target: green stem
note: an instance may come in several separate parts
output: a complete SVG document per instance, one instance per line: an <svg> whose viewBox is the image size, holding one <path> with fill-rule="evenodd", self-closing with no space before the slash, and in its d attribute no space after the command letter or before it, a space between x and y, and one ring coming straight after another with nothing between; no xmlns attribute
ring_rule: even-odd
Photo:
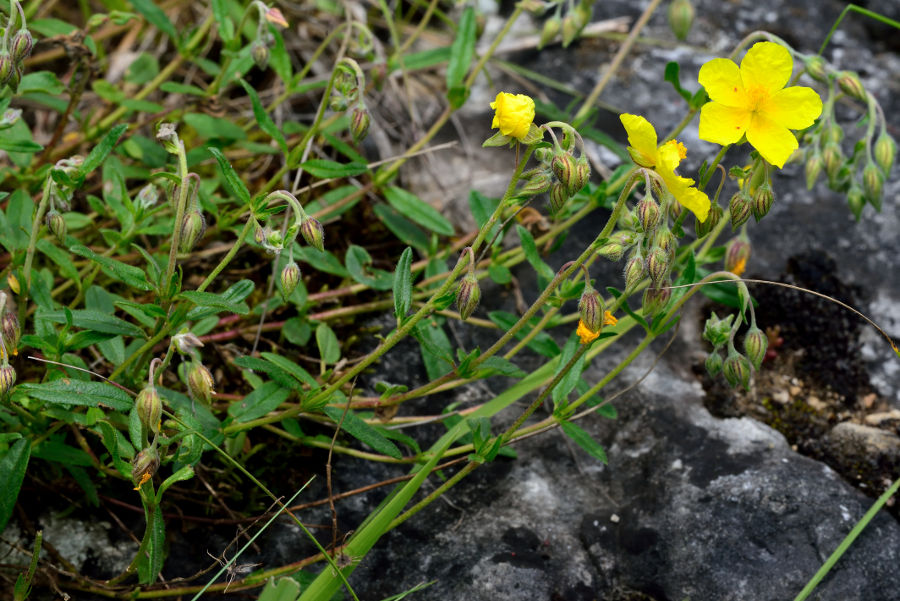
<svg viewBox="0 0 900 601"><path fill-rule="evenodd" d="M843 10L833 25L823 42L816 55L821 55L824 51L838 27L848 12L853 11L895 28L900 29L900 22L894 20L872 11L866 9L854 4L848 4Z"/></svg>
<svg viewBox="0 0 900 601"><path fill-rule="evenodd" d="M178 148L177 157L180 182L178 198L176 199L175 218L167 267L164 278L161 283L161 296L166 304L170 301L171 279L175 269L176 259L181 236L182 222L184 218L190 185L188 174L187 160L183 142L179 139L177 140Z"/></svg>
<svg viewBox="0 0 900 601"><path fill-rule="evenodd" d="M50 187L52 183L50 175L48 173L43 189L40 202L35 215L30 236L23 268L24 288L21 292L21 301L19 307L19 314L20 322L24 324L25 313L29 296L31 284L31 270L35 253L38 234L50 200Z"/></svg>

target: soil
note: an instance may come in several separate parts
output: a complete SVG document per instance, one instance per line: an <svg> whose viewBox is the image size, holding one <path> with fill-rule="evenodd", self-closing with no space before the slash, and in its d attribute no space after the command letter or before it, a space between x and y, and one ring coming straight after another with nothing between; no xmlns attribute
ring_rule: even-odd
<svg viewBox="0 0 900 601"><path fill-rule="evenodd" d="M756 311L758 325L766 331L769 339L769 349L760 371L754 374L749 391L729 388L722 377L710 378L701 362L694 367L706 390L705 405L711 413L720 417L752 417L781 432L796 451L825 463L868 495L876 497L889 487L900 464L897 451L900 446L900 415L872 386L860 352L860 333L868 324L838 304L795 289L757 284L751 286L751 293L758 304ZM779 281L820 292L865 312L865 299L859 289L837 279L835 261L826 254L810 252L789 258ZM862 431L870 440L856 448L836 432ZM704 321L711 311L723 312L723 306L711 304L701 312ZM900 508L893 498L888 501L889 512L900 518Z"/></svg>

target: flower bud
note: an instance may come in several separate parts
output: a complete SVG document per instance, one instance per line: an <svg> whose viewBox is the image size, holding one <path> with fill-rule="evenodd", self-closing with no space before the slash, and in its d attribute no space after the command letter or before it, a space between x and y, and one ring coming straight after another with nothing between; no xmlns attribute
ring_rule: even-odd
<svg viewBox="0 0 900 601"><path fill-rule="evenodd" d="M214 391L214 380L212 374L207 368L197 361L193 361L187 376L188 389L191 394L192 399L199 400L205 405L210 405Z"/></svg>
<svg viewBox="0 0 900 601"><path fill-rule="evenodd" d="M158 469L159 465L159 460L157 452L153 446L142 450L136 455L132 461L132 480L135 485L137 490L147 481L151 479Z"/></svg>
<svg viewBox="0 0 900 601"><path fill-rule="evenodd" d="M881 210L884 176L880 168L873 163L869 162L865 167L862 174L863 188L868 202L874 206L879 211Z"/></svg>
<svg viewBox="0 0 900 601"><path fill-rule="evenodd" d="M654 245L663 249L668 255L670 261L674 259L678 244L675 236L667 227L659 229L653 239Z"/></svg>
<svg viewBox="0 0 900 601"><path fill-rule="evenodd" d="M172 336L172 342L179 353L184 354L192 354L194 349L203 347L205 345L200 338L193 333L185 330L181 333Z"/></svg>
<svg viewBox="0 0 900 601"><path fill-rule="evenodd" d="M598 248L597 253L601 256L615 262L621 259L625 251L629 247L633 244L633 239L631 235L625 232L619 232L611 237L605 244Z"/></svg>
<svg viewBox="0 0 900 601"><path fill-rule="evenodd" d="M175 125L171 123L160 123L157 133L157 139L164 147L166 151L172 154L176 154L179 152L180 140L176 131Z"/></svg>
<svg viewBox="0 0 900 601"><path fill-rule="evenodd" d="M844 158L840 146L835 143L827 143L824 148L822 155L826 172L829 178L833 180L844 165Z"/></svg>
<svg viewBox="0 0 900 601"><path fill-rule="evenodd" d="M752 213L758 223L769 211L774 201L774 195L770 185L765 181L757 190L753 197Z"/></svg>
<svg viewBox="0 0 900 601"><path fill-rule="evenodd" d="M826 63L819 55L812 55L804 58L804 65L807 72L813 79L823 83L827 81Z"/></svg>
<svg viewBox="0 0 900 601"><path fill-rule="evenodd" d="M749 390L750 368L750 364L746 357L745 357L732 348L723 365L723 373L729 385L733 388L741 385L745 390Z"/></svg>
<svg viewBox="0 0 900 601"><path fill-rule="evenodd" d="M647 270L654 286L660 286L661 283L668 274L670 265L669 260L669 254L662 247L656 246L650 250L647 259Z"/></svg>
<svg viewBox="0 0 900 601"><path fill-rule="evenodd" d="M842 91L849 96L861 102L868 103L868 94L860 81L857 73L849 71L842 71L837 78L837 83Z"/></svg>
<svg viewBox="0 0 900 601"><path fill-rule="evenodd" d="M58 212L54 210L50 210L47 214L45 219L49 230L56 238L60 244L65 244L65 240L67 231L67 227L63 216Z"/></svg>
<svg viewBox="0 0 900 601"><path fill-rule="evenodd" d="M702 337L709 342L716 348L723 346L728 340L730 336L730 328L735 315L728 315L724 318L720 318L713 312L709 318L705 321Z"/></svg>
<svg viewBox="0 0 900 601"><path fill-rule="evenodd" d="M1 366L0 367L0 396L3 396L10 392L16 380L16 373L13 367L7 363Z"/></svg>
<svg viewBox="0 0 900 601"><path fill-rule="evenodd" d="M12 58L8 52L0 52L0 87L8 82L12 74L14 66Z"/></svg>
<svg viewBox="0 0 900 601"><path fill-rule="evenodd" d="M550 174L545 171L539 171L528 178L523 187L517 192L521 196L533 196L548 191L553 183Z"/></svg>
<svg viewBox="0 0 900 601"><path fill-rule="evenodd" d="M11 70L7 84L11 90L15 93L18 89L22 76L22 63L13 63L12 70Z"/></svg>
<svg viewBox="0 0 900 601"><path fill-rule="evenodd" d="M159 433L162 410L162 403L159 395L154 386L148 385L140 391L135 402L135 408L142 424L154 433Z"/></svg>
<svg viewBox="0 0 900 601"><path fill-rule="evenodd" d="M643 300L643 307L645 315L652 317L661 311L668 303L671 296L671 291L667 288L661 288L651 287L644 291Z"/></svg>
<svg viewBox="0 0 900 601"><path fill-rule="evenodd" d="M708 235L712 230L716 228L724 213L722 207L716 202L711 205L706 221L700 222L699 220L695 221L695 231L698 239L701 239Z"/></svg>
<svg viewBox="0 0 900 601"><path fill-rule="evenodd" d="M32 36L27 28L20 28L13 37L10 48L12 58L14 62L19 63L28 57L31 53L34 45Z"/></svg>
<svg viewBox="0 0 900 601"><path fill-rule="evenodd" d="M855 182L851 187L847 194L848 205L856 220L859 220L866 203L866 198L864 192Z"/></svg>
<svg viewBox="0 0 900 601"><path fill-rule="evenodd" d="M324 251L324 229L321 223L316 218L308 217L302 221L300 229L301 234L306 242L311 246L320 251Z"/></svg>
<svg viewBox="0 0 900 601"><path fill-rule="evenodd" d="M729 204L729 208L731 215L731 225L733 230L735 230L744 224L748 220L752 210L751 203L749 197L741 192L733 194Z"/></svg>
<svg viewBox="0 0 900 601"><path fill-rule="evenodd" d="M740 276L744 271L751 254L751 247L748 242L738 237L731 240L726 247L726 252L724 260L724 269Z"/></svg>
<svg viewBox="0 0 900 601"><path fill-rule="evenodd" d="M139 192L136 198L136 204L140 209L145 210L157 204L159 197L159 192L157 186L151 183L144 186Z"/></svg>
<svg viewBox="0 0 900 601"><path fill-rule="evenodd" d="M886 175L889 175L896 156L897 148L896 144L892 137L886 133L882 133L874 144L874 157L876 162Z"/></svg>
<svg viewBox="0 0 900 601"><path fill-rule="evenodd" d="M280 251L283 247L283 237L280 231L269 228L265 228L265 233L266 237L264 243L267 250L272 251Z"/></svg>
<svg viewBox="0 0 900 601"><path fill-rule="evenodd" d="M18 348L21 337L21 328L19 322L15 313L11 311L6 311L0 319L0 335L2 335L2 339L8 353L14 356L18 354Z"/></svg>
<svg viewBox="0 0 900 601"><path fill-rule="evenodd" d="M578 23L574 15L568 14L562 21L561 29L562 31L562 46L565 48L575 40L579 32L580 28Z"/></svg>
<svg viewBox="0 0 900 601"><path fill-rule="evenodd" d="M262 245L267 241L268 235L267 231L269 228L261 226L259 223L257 223L254 232L254 239L257 244Z"/></svg>
<svg viewBox="0 0 900 601"><path fill-rule="evenodd" d="M565 153L560 153L555 156L551 162L551 167L558 180L566 187L567 191L570 196L577 192L575 188L576 163L574 158L571 154Z"/></svg>
<svg viewBox="0 0 900 601"><path fill-rule="evenodd" d="M195 209L186 213L183 217L181 227L179 242L179 251L183 254L190 252L206 231L206 223L202 214L199 210Z"/></svg>
<svg viewBox="0 0 900 601"><path fill-rule="evenodd" d="M749 359L755 370L759 370L766 353L768 345L768 339L765 333L754 324L746 333L744 339L744 350L748 359Z"/></svg>
<svg viewBox="0 0 900 601"><path fill-rule="evenodd" d="M0 130L11 126L18 122L22 113L22 109L12 108L7 108L0 116ZM2 82L0 82L0 86L3 86Z"/></svg>
<svg viewBox="0 0 900 601"><path fill-rule="evenodd" d="M564 206L569 197L568 193L564 185L557 182L552 184L549 190L549 195L551 211L554 214L558 213Z"/></svg>
<svg viewBox="0 0 900 601"><path fill-rule="evenodd" d="M546 20L543 26L537 48L540 50L546 45L554 40L560 32L562 24L562 20L557 16L555 16Z"/></svg>
<svg viewBox="0 0 900 601"><path fill-rule="evenodd" d="M722 372L723 366L723 359L717 350L713 350L707 357L705 361L705 365L707 372L711 377L715 377Z"/></svg>
<svg viewBox="0 0 900 601"><path fill-rule="evenodd" d="M474 311L480 301L481 291L477 279L473 273L469 273L461 280L457 289L456 300L457 307L462 320L466 320Z"/></svg>
<svg viewBox="0 0 900 601"><path fill-rule="evenodd" d="M604 311L602 301L598 293L587 283L585 289L581 297L578 305L579 317L586 327L593 332L599 332L603 325Z"/></svg>
<svg viewBox="0 0 900 601"><path fill-rule="evenodd" d="M293 292L297 287L299 283L301 274L299 267L296 262L292 260L284 267L280 275L283 294L285 300L290 297Z"/></svg>
<svg viewBox="0 0 900 601"><path fill-rule="evenodd" d="M267 45L261 40L256 39L251 43L251 55L255 65L261 70L265 70L267 69L270 56L270 51Z"/></svg>
<svg viewBox="0 0 900 601"><path fill-rule="evenodd" d="M689 0L674 0L669 4L668 15L668 19L670 28L678 40L684 40L689 32L693 22L695 14L695 9Z"/></svg>
<svg viewBox="0 0 900 601"><path fill-rule="evenodd" d="M646 265L642 257L638 256L632 256L627 262L624 270L624 274L626 286L626 290L631 290L643 279Z"/></svg>
<svg viewBox="0 0 900 601"><path fill-rule="evenodd" d="M824 127L822 133L822 141L825 143L839 143L843 140L844 132L842 128L835 123Z"/></svg>
<svg viewBox="0 0 900 601"><path fill-rule="evenodd" d="M353 111L351 117L350 130L355 144L359 144L366 138L370 123L370 119L369 114L365 106L357 106Z"/></svg>
<svg viewBox="0 0 900 601"><path fill-rule="evenodd" d="M588 182L590 178L591 170L588 158L582 155L576 160L575 167L574 190L570 191L573 194L581 190Z"/></svg>
<svg viewBox="0 0 900 601"><path fill-rule="evenodd" d="M808 190L811 190L822 171L824 167L824 161L821 154L815 151L807 160L805 167L806 183Z"/></svg>
<svg viewBox="0 0 900 601"><path fill-rule="evenodd" d="M656 228L659 223L660 217L660 210L658 204L651 196L647 195L637 205L636 210L639 221L641 225L641 229L646 233L652 232Z"/></svg>

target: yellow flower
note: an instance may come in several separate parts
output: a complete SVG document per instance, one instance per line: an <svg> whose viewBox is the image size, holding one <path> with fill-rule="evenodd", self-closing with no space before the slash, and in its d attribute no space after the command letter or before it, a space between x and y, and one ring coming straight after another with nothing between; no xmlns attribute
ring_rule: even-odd
<svg viewBox="0 0 900 601"><path fill-rule="evenodd" d="M804 129L812 125L822 112L822 102L818 94L811 88L799 86L785 87L792 75L793 61L787 49L773 42L760 42L753 45L743 58L740 67L729 59L713 59L702 66L699 72L699 81L712 101L702 106L699 129L699 138L723 145L737 143L745 133L747 140L767 162L781 168L799 144L791 130Z"/></svg>
<svg viewBox="0 0 900 601"><path fill-rule="evenodd" d="M603 323L604 326L609 325L615 325L618 323L618 319L609 311L605 311Z"/></svg>
<svg viewBox="0 0 900 601"><path fill-rule="evenodd" d="M491 127L500 129L502 135L513 137L521 141L527 136L535 116L535 105L533 99L527 95L519 94L515 95L503 92L499 92L496 97L495 101L490 104L491 108L496 110Z"/></svg>
<svg viewBox="0 0 900 601"><path fill-rule="evenodd" d="M673 139L657 147L657 134L653 126L644 117L630 114L621 114L620 119L628 134L629 152L636 164L642 167L652 169L658 173L669 191L680 204L694 213L699 222L703 222L707 219L710 203L708 196L693 186L694 180L676 175L675 170L686 155L686 150L683 144Z"/></svg>
<svg viewBox="0 0 900 601"><path fill-rule="evenodd" d="M594 331L589 328L580 318L576 332L580 339L582 344L588 344L598 338L601 330ZM602 326L611 325L616 325L618 321L612 314L610 311L605 311Z"/></svg>

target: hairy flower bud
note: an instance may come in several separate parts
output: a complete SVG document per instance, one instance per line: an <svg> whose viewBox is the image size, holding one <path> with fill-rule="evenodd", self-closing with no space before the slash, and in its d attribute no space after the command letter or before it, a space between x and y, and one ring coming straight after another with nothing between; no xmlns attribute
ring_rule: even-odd
<svg viewBox="0 0 900 601"><path fill-rule="evenodd" d="M582 155L576 160L575 167L574 190L570 192L573 194L581 190L588 182L590 178L591 170L588 158Z"/></svg>
<svg viewBox="0 0 900 601"><path fill-rule="evenodd" d="M206 231L206 223L202 214L199 210L195 209L186 213L182 219L179 243L179 251L183 254L190 252Z"/></svg>
<svg viewBox="0 0 900 601"><path fill-rule="evenodd" d="M674 0L669 4L668 15L668 19L670 28L678 40L684 40L689 32L693 22L695 14L695 10L690 0Z"/></svg>
<svg viewBox="0 0 900 601"><path fill-rule="evenodd" d="M663 288L651 287L644 291L642 302L645 315L652 317L661 311L668 303L671 296L671 292L669 288Z"/></svg>
<svg viewBox="0 0 900 601"><path fill-rule="evenodd" d="M365 106L357 106L353 111L351 115L350 131L355 144L360 144L366 138L370 123L370 116Z"/></svg>
<svg viewBox="0 0 900 601"><path fill-rule="evenodd" d="M821 154L816 151L809 156L805 165L806 187L811 190L822 171L824 167L824 160Z"/></svg>
<svg viewBox="0 0 900 601"><path fill-rule="evenodd" d="M560 153L555 156L551 162L551 168L559 181L565 186L567 191L570 196L577 192L575 188L576 164L574 157L570 154L566 153Z"/></svg>
<svg viewBox="0 0 900 601"><path fill-rule="evenodd" d="M160 397L154 386L148 385L140 391L135 402L135 409L142 424L154 433L159 433L162 410L162 402Z"/></svg>
<svg viewBox="0 0 900 601"><path fill-rule="evenodd" d="M744 271L751 254L751 247L749 243L739 237L730 240L726 247L726 252L724 260L724 269L740 276Z"/></svg>
<svg viewBox="0 0 900 601"><path fill-rule="evenodd" d="M838 75L837 82L840 88L844 93L861 102L868 103L868 94L861 82L857 73L849 71L843 71Z"/></svg>
<svg viewBox="0 0 900 601"><path fill-rule="evenodd" d="M14 61L12 70L11 70L7 84L14 93L17 92L18 88L22 78L22 63L15 63Z"/></svg>
<svg viewBox="0 0 900 601"><path fill-rule="evenodd" d="M708 235L712 230L716 228L724 213L724 212L720 205L716 202L711 205L706 221L700 222L699 220L695 221L695 231L698 239L701 239Z"/></svg>
<svg viewBox="0 0 900 601"><path fill-rule="evenodd" d="M624 269L624 275L626 286L626 290L631 290L643 279L645 272L646 264L642 257L638 256L632 256L628 261Z"/></svg>
<svg viewBox="0 0 900 601"><path fill-rule="evenodd" d="M883 132L875 142L873 154L876 161L886 175L889 175L895 160L897 149L896 143L890 135Z"/></svg>
<svg viewBox="0 0 900 601"><path fill-rule="evenodd" d="M639 202L636 208L636 211L642 230L646 233L652 232L657 226L660 220L660 210L658 204L651 196L647 195Z"/></svg>
<svg viewBox="0 0 900 601"><path fill-rule="evenodd" d="M300 269L296 262L292 260L283 268L280 277L282 287L283 295L285 299L289 298L293 292L297 287L299 283L301 274Z"/></svg>
<svg viewBox="0 0 900 601"><path fill-rule="evenodd" d="M0 335L2 335L2 339L8 353L14 356L17 355L19 343L21 339L21 328L17 317L13 311L6 311L0 319Z"/></svg>
<svg viewBox="0 0 900 601"><path fill-rule="evenodd" d="M827 81L827 74L825 61L819 55L812 55L804 58L804 65L807 72L813 79L823 83Z"/></svg>
<svg viewBox="0 0 900 601"><path fill-rule="evenodd" d="M731 215L731 225L733 230L737 230L741 226L748 220L751 214L752 210L750 199L747 195L742 192L738 192L733 195L729 204L729 208Z"/></svg>
<svg viewBox="0 0 900 601"><path fill-rule="evenodd" d="M214 391L214 380L212 374L207 368L197 361L193 361L187 375L187 380L188 388L192 398L200 401L205 405L210 405Z"/></svg>
<svg viewBox="0 0 900 601"><path fill-rule="evenodd" d="M473 273L469 273L461 280L457 289L456 300L457 308L460 314L462 321L468 319L477 307L480 300L481 292L477 279Z"/></svg>
<svg viewBox="0 0 900 601"><path fill-rule="evenodd" d="M752 211L757 223L769 212L774 201L774 195L770 185L765 181L757 190L753 197Z"/></svg>
<svg viewBox="0 0 900 601"><path fill-rule="evenodd" d="M650 251L647 258L647 270L654 286L660 286L665 277L668 275L670 266L669 257L669 253L659 246L655 246Z"/></svg>
<svg viewBox="0 0 900 601"><path fill-rule="evenodd" d="M16 373L13 367L7 363L1 366L0 367L0 396L3 396L10 392L16 381Z"/></svg>
<svg viewBox="0 0 900 601"><path fill-rule="evenodd" d="M869 162L863 170L862 178L863 186L867 201L875 207L879 212L881 209L884 180L884 176L880 168L873 163Z"/></svg>
<svg viewBox="0 0 900 601"><path fill-rule="evenodd" d="M825 145L822 153L825 169L829 179L834 179L844 164L844 157L839 145L835 143L830 143Z"/></svg>
<svg viewBox="0 0 900 601"><path fill-rule="evenodd" d="M31 54L34 44L32 36L27 28L20 28L13 37L10 47L11 55L14 62L20 63Z"/></svg>
<svg viewBox="0 0 900 601"><path fill-rule="evenodd" d="M561 27L562 33L562 46L565 48L575 40L579 32L580 27L574 15L568 14L562 21Z"/></svg>
<svg viewBox="0 0 900 601"><path fill-rule="evenodd" d="M840 143L844 137L844 129L835 123L830 124L832 125L826 125L822 131L822 139L823 143Z"/></svg>
<svg viewBox="0 0 900 601"><path fill-rule="evenodd" d="M14 63L12 58L8 52L0 52L0 87L8 82L12 74L14 67Z"/></svg>
<svg viewBox="0 0 900 601"><path fill-rule="evenodd" d="M745 390L749 390L750 368L750 364L746 357L745 357L732 348L723 365L723 373L729 385L733 388L741 385Z"/></svg>
<svg viewBox="0 0 900 601"><path fill-rule="evenodd" d="M256 66L261 70L266 70L268 66L270 55L270 51L267 45L261 40L257 39L252 42L251 47L251 56Z"/></svg>
<svg viewBox="0 0 900 601"><path fill-rule="evenodd" d="M768 339L765 333L754 324L746 333L744 339L744 350L755 370L759 370L766 353L768 345Z"/></svg>
<svg viewBox="0 0 900 601"><path fill-rule="evenodd" d="M587 285L579 301L578 308L580 320L593 332L599 332L603 325L604 310L602 301L596 290Z"/></svg>
<svg viewBox="0 0 900 601"><path fill-rule="evenodd" d="M705 365L707 372L711 377L715 377L722 372L723 366L723 361L722 357L717 350L713 350L707 357L705 361Z"/></svg>
<svg viewBox="0 0 900 601"><path fill-rule="evenodd" d="M553 183L550 174L545 171L539 171L530 177L529 177L521 189L519 189L517 193L521 196L533 196L548 191Z"/></svg>
<svg viewBox="0 0 900 601"><path fill-rule="evenodd" d="M545 21L540 36L537 48L539 50L556 38L560 31L562 26L562 20L557 16L553 16Z"/></svg>
<svg viewBox="0 0 900 601"><path fill-rule="evenodd" d="M324 229L321 223L316 218L308 217L302 221L300 228L301 235L308 244L320 251L324 251Z"/></svg>
<svg viewBox="0 0 900 601"><path fill-rule="evenodd" d="M155 446L141 450L132 461L132 480L137 490L147 481L151 479L158 469L159 465L159 458Z"/></svg>
<svg viewBox="0 0 900 601"><path fill-rule="evenodd" d="M564 206L569 197L569 195L564 185L558 182L552 184L549 190L549 196L551 212L554 214L558 213Z"/></svg>
<svg viewBox="0 0 900 601"><path fill-rule="evenodd" d="M720 318L713 312L709 318L705 321L702 337L709 342L716 348L720 348L729 340L731 325L735 315L728 315L724 318Z"/></svg>
<svg viewBox="0 0 900 601"><path fill-rule="evenodd" d="M624 253L634 242L631 234L624 232L620 232L615 234L603 245L597 249L597 253L601 256L615 262L621 259Z"/></svg>
<svg viewBox="0 0 900 601"><path fill-rule="evenodd" d="M170 154L176 154L179 152L180 140L176 131L175 125L171 123L160 123L157 133L157 139Z"/></svg>
<svg viewBox="0 0 900 601"><path fill-rule="evenodd" d="M54 210L50 210L46 215L45 220L49 230L61 244L65 244L65 240L67 231L67 227L63 216L58 212Z"/></svg>
<svg viewBox="0 0 900 601"><path fill-rule="evenodd" d="M847 193L848 205L856 220L859 220L866 203L866 197L864 192L855 182Z"/></svg>

